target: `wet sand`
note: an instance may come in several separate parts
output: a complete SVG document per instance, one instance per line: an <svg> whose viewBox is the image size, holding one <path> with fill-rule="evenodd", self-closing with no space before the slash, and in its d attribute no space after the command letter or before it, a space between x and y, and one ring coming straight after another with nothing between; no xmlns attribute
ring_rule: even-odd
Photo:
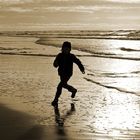
<svg viewBox="0 0 140 140"><path fill-rule="evenodd" d="M74 66L74 74L69 83L75 86L78 90L76 97L73 101L71 98L71 94L64 90L61 96L58 108L53 108L50 103L53 99L59 79L56 69L52 65L54 59L53 55L57 54L60 49L46 46L42 46L42 49L45 49L46 56L33 56L11 55L0 55L0 113L0 139L7 140L80 140L140 140L140 103L139 88L135 91L131 88L127 88L128 84L123 86L121 82L115 89L111 78L109 82L104 76L100 77L94 77L92 70L98 74L97 70L113 70L121 64L123 65L127 61L113 60L109 61L109 59L93 57L80 57L81 60L86 68L86 74L82 75L76 66ZM28 45L31 47L31 44L37 48L41 46L33 43L36 39L27 38L28 42L25 42L24 47ZM82 52L74 51L75 54L82 54ZM135 62L135 66L139 66L139 62ZM115 78L121 81L120 77ZM23 38L23 42L27 39ZM22 42L22 38L21 40L18 42ZM10 46L14 48L14 45ZM39 52L35 50L37 54Z"/></svg>

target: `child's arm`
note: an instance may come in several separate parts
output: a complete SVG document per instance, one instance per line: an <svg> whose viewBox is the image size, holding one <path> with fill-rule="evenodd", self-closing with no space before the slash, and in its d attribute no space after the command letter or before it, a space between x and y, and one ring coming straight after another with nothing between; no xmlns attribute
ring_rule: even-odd
<svg viewBox="0 0 140 140"><path fill-rule="evenodd" d="M53 66L57 68L59 66L58 63L58 59L59 55L57 55L53 63Z"/></svg>
<svg viewBox="0 0 140 140"><path fill-rule="evenodd" d="M78 66L80 70L83 74L85 73L85 69L83 65L79 59L74 55L74 60L73 58L74 64L75 62Z"/></svg>

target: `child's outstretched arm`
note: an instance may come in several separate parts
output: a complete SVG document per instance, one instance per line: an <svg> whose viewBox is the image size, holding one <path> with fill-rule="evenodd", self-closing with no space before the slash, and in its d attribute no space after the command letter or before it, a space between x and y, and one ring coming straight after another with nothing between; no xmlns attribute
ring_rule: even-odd
<svg viewBox="0 0 140 140"><path fill-rule="evenodd" d="M84 75L85 73L85 69L83 65L79 59L75 56L74 57L74 64L75 62L78 66L80 70Z"/></svg>

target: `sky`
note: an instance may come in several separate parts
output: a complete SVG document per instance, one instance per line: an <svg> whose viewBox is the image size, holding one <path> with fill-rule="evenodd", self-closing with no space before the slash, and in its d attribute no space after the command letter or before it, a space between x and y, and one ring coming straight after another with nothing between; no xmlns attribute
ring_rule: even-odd
<svg viewBox="0 0 140 140"><path fill-rule="evenodd" d="M25 31L32 30L42 31L49 30L81 30L79 29L86 30L112 30L133 29L140 30L140 0L0 0L0 31L6 31L27 30Z"/></svg>

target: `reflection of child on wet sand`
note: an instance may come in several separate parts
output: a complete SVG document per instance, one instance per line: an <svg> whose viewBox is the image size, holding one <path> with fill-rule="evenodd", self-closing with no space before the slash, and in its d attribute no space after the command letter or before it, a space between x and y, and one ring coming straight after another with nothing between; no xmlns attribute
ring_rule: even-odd
<svg viewBox="0 0 140 140"><path fill-rule="evenodd" d="M76 63L78 66L80 70L84 75L85 72L84 67L81 62L75 55L70 53L71 49L71 43L69 42L64 42L62 46L62 52L57 55L55 59L53 65L57 68L58 66L58 73L60 77L60 81L61 80L57 87L57 91L54 99L52 103L53 107L54 106L58 104L58 98L60 97L62 90L62 88L64 88L71 92L71 97L74 98L77 91L78 90L73 87L67 84L68 80L69 80L73 73L73 63Z"/></svg>
<svg viewBox="0 0 140 140"><path fill-rule="evenodd" d="M58 135L57 136L57 140L68 140L68 137L66 132L67 132L65 129L64 123L68 117L69 117L76 111L75 106L72 102L70 110L67 111L66 114L65 113L62 117L60 114L58 106L54 106L55 119L56 125L57 123L56 127L56 131Z"/></svg>

